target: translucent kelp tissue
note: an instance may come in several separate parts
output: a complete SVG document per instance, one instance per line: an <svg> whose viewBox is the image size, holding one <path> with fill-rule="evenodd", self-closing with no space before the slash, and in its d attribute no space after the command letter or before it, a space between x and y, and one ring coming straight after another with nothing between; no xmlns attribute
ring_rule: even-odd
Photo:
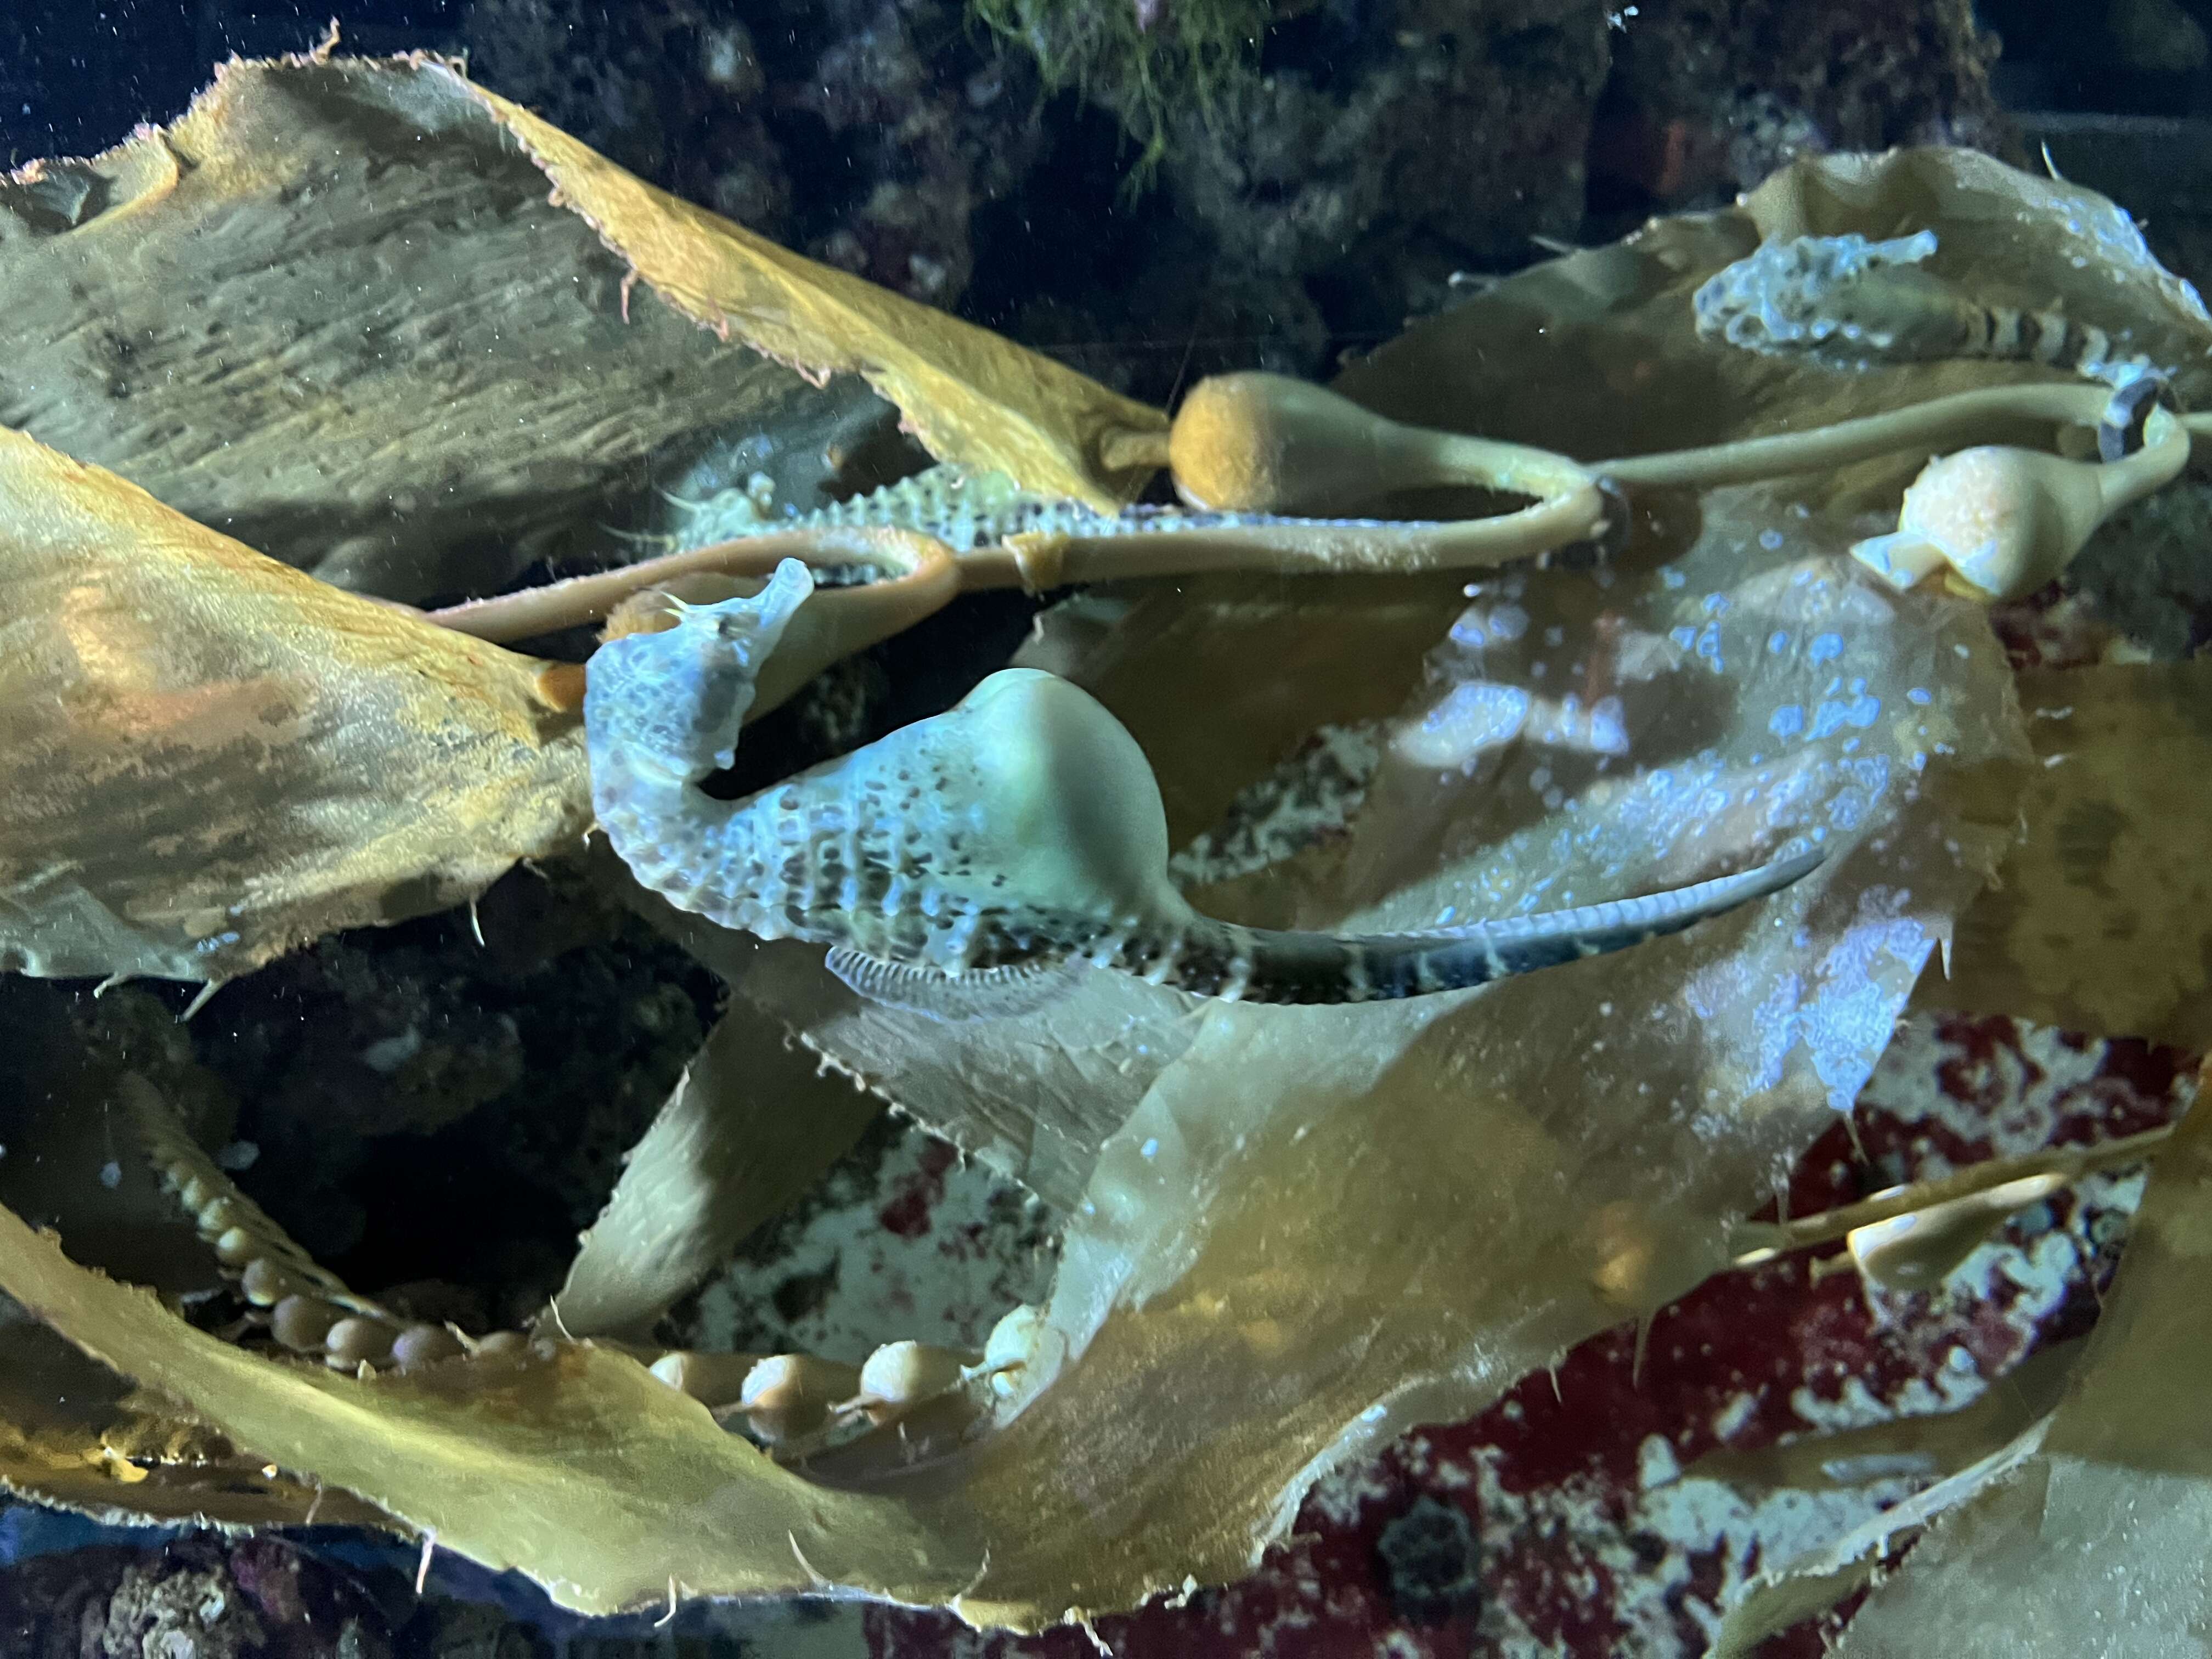
<svg viewBox="0 0 2212 1659"><path fill-rule="evenodd" d="M1992 872L2051 835L2014 677L1988 620L1991 601L2061 568L2186 462L2211 323L2109 202L1965 152L1930 149L1794 165L1740 206L1577 253L1500 283L1355 365L1334 388L1231 375L1194 388L1171 421L999 339L780 250L653 190L433 58L228 68L190 115L91 162L33 166L8 187L27 200L54 176L100 180L66 224L15 203L0 251L11 289L58 316L235 316L301 386L335 370L318 340L374 361L319 416L231 374L165 380L158 419L62 349L0 440L0 952L24 974L198 980L211 988L333 929L396 921L470 899L516 860L579 855L727 981L715 1032L638 1148L561 1293L527 1333L413 1320L329 1274L195 1140L201 1105L163 1091L55 1028L33 1056L40 1099L0 1161L0 1474L13 1491L104 1513L368 1522L519 1570L588 1611L830 1589L1030 1629L1237 1577L1320 1474L1413 1425L1466 1416L1591 1333L1649 1314L1741 1256L1740 1223L1848 1109L1924 975L2051 1003L2085 995L2019 915L1960 931ZM580 665L523 653L554 629L691 629L788 587L789 629L757 641L760 707L968 591L1018 584L1062 597L1011 665L1112 724L1156 791L1173 903L1239 931L1506 939L1522 918L1656 894L1791 860L1800 878L1633 947L1473 988L1275 1006L978 905L995 971L1062 959L1049 995L961 1010L871 994L886 981L824 966L825 937L879 945L867 869L811 872L803 901L852 927L765 943L694 915L703 874L637 858L635 872L584 834L593 819L586 717L617 655ZM1025 1184L1060 1234L1058 1276L1040 1304L1011 1309L981 1352L887 1332L867 1364L663 1351L653 1322L890 1105ZM716 507L710 539L653 515L653 483L735 443L779 467ZM495 349L466 305L411 314L404 296L516 259L516 226L536 228ZM913 828L896 790L833 797L801 772L769 787L789 819L876 812L854 845ZM1047 817L1084 784L1052 720L1005 762ZM307 328L313 271L363 240L358 327ZM2095 741L2130 757L2177 718L2171 698L2110 696ZM2169 976L2096 1002L2107 1030L2172 1018L2203 998ZM208 215L248 228L269 253L252 271L191 256ZM120 1186L63 1156L96 1116L118 1133L134 1173ZM1039 878L985 811L974 882ZM118 1242L149 1226L171 1241L169 1267L142 1273ZM604 568L508 591L548 548ZM2106 888L2069 895L2069 927L2143 902ZM1789 329L1711 326L1752 288ZM1913 240L1909 261L1843 258L1856 238ZM2121 793L2136 768L2084 769L2083 790ZM1182 506L1128 505L1164 468ZM230 1297L220 1330L179 1311Z"/></svg>

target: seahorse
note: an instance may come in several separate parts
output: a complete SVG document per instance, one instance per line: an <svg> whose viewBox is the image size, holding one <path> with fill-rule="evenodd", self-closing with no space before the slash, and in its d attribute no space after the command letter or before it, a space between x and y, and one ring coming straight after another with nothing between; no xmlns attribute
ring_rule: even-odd
<svg viewBox="0 0 2212 1659"><path fill-rule="evenodd" d="M1438 528L1436 521L1352 518L1306 519L1255 513L1135 505L1106 514L1079 502L1024 491L1006 473L941 464L868 492L807 512L776 511L772 482L757 472L742 486L722 489L700 501L666 496L682 515L674 531L638 538L669 551L683 551L750 535L793 529L889 526L921 532L959 552L1036 532L1088 538L1292 525L1311 528Z"/></svg>
<svg viewBox="0 0 2212 1659"><path fill-rule="evenodd" d="M1908 236L1875 242L1856 234L1772 240L1723 270L1697 289L1692 301L1699 334L1769 356L1805 356L1846 367L1955 357L2036 362L2118 385L2149 369L2147 357L2119 357L2108 331L2057 309L2031 310L1981 301L1921 265L1938 250L1936 232L1927 228Z"/></svg>
<svg viewBox="0 0 2212 1659"><path fill-rule="evenodd" d="M733 760L755 675L814 586L805 566L787 559L757 595L679 610L673 629L610 641L590 661L585 714L594 808L615 849L641 881L679 908L736 930L828 945L830 969L864 996L949 1018L1015 1013L1059 996L1085 969L1115 969L1200 996L1278 1003L1352 1003L1437 994L1613 951L1683 928L1791 884L1820 862L1810 854L1653 896L1428 932L1352 936L1247 928L1200 915L1168 878L1169 835L1157 781L1133 737L1100 703L1070 682L1034 669L992 673L953 708L736 802L716 802L697 786Z"/></svg>

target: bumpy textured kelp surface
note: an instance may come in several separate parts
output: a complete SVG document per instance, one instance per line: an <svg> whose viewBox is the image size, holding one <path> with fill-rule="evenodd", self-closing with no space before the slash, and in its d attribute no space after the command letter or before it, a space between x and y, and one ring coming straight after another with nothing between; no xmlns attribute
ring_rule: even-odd
<svg viewBox="0 0 2212 1659"><path fill-rule="evenodd" d="M2203 1541L2212 1524L2212 1438L2205 1430L2205 1379L2212 1362L2212 1331L2202 1314L2201 1293L2212 1237L2212 1117L2201 1098L2154 1170L2123 1263L2067 1393L2017 1463L1937 1521L1914 1552L1909 1570L1876 1586L1838 1650L1852 1659L1942 1650L1979 1656L2027 1651L2193 1651L2212 1638L2212 1586L2206 1583Z"/></svg>
<svg viewBox="0 0 2212 1659"><path fill-rule="evenodd" d="M737 997L716 1025L646 1135L626 1156L624 1173L609 1204L579 1243L579 1252L553 1304L558 1328L575 1336L643 1330L726 1261L739 1242L804 1194L883 1109L881 1101L828 1075L787 1036L783 1025Z"/></svg>
<svg viewBox="0 0 2212 1659"><path fill-rule="evenodd" d="M972 326L802 258L641 183L436 59L329 59L229 64L185 116L88 161L43 162L0 188L0 280L17 299L13 337L34 343L0 398L0 421L125 477L201 521L340 583L399 599L496 586L542 555L580 552L605 537L595 524L675 473L716 434L805 437L836 425L828 406L873 403L857 386L817 391L831 374L851 370L873 383L941 457L1004 470L1038 488L1113 505L1140 480L1097 469L1091 457L1102 431L1159 428L1159 415ZM818 439L769 460L783 499L811 507L823 472Z"/></svg>
<svg viewBox="0 0 2212 1659"><path fill-rule="evenodd" d="M549 203L547 180L457 81L433 65L231 64L181 119L86 162L51 162L0 191L0 268L21 307L17 338L33 343L0 417L81 460L112 468L202 522L340 583L402 599L505 580L543 551L560 552L661 443L727 415L774 420L806 387L735 344L722 349L647 291L625 295L626 264L579 217Z"/></svg>
<svg viewBox="0 0 2212 1659"><path fill-rule="evenodd" d="M1214 830L1242 790L1331 761L1326 812L1273 819L1256 858L1200 896L1233 919L1305 927L1416 928L1651 891L1818 845L1828 862L1785 894L1636 951L1480 990L1390 1006L1291 1010L1198 1004L1101 974L1038 1018L948 1026L863 1006L796 951L720 954L743 1000L663 1122L677 1136L749 1027L781 1028L915 1116L1029 1181L1067 1217L1047 1343L995 1423L951 1453L914 1462L890 1428L841 1455L836 1488L776 1465L611 1346L362 1377L239 1351L73 1261L96 1254L0 1212L0 1287L60 1334L268 1462L591 1610L829 1584L1030 1627L1243 1571L1321 1471L1418 1421L1463 1416L1589 1334L1651 1311L1727 1262L1729 1221L1757 1205L1869 1074L1916 981L2007 848L2029 750L2010 673L1979 608L1884 586L1844 554L1881 522L1918 457L1762 485L1644 495L1608 562L1462 579L1206 579L1090 596L1048 618L1029 653L1089 687L1146 746L1182 838ZM401 818L421 840L359 885L401 914L399 870L449 902L538 842L576 833L574 737L535 697L540 667L318 586L18 435L1 454L27 483L0 551L25 698L45 688L9 763L42 753L120 781L112 800L59 779L36 846L100 849L108 819L180 809L334 827L304 867L288 842L237 842L224 890L345 865ZM1598 458L1812 425L2036 371L1943 364L1844 376L1735 353L1696 337L1689 295L1790 203L1819 203L1822 228L1936 228L1962 281L2000 260L2014 284L2083 290L2144 328L2203 328L2095 200L1947 152L1801 166L1747 210L1658 224L1630 243L1554 261L1416 331L1346 377L1344 390L1395 416ZM738 316L761 289L809 274L757 248L702 276L698 249L728 234L468 88L442 65L234 70L200 113L247 95L282 111L368 76L381 116L340 145L369 144L404 112L453 132L492 111L642 273L695 317L726 321L777 356L867 374L932 444L1086 500L1121 489L1091 447L1108 429L1158 424L969 331L946 347L837 285L757 331ZM187 945L139 929L75 928L46 972L173 971ZM308 885L253 951L367 919ZM271 442L257 408L184 406L198 443ZM631 418L636 384L575 385L578 434ZM416 422L405 459L474 479L488 434L445 451ZM305 712L268 723L247 694L313 661ZM667 1277L594 1286L611 1324L665 1300ZM728 1221L702 1192L674 1249L703 1258ZM236 1518L293 1519L298 1492L227 1497ZM65 580L70 560L135 561L88 589ZM27 1465L21 1486L83 1503L82 1486ZM80 667L121 630L134 644L95 679ZM619 1270L628 1218L618 1199L599 1247ZM815 1086L781 1054L747 1081ZM143 762L206 751L204 780ZM798 1133L763 1155L819 1160L822 1146ZM750 1218L779 1189L764 1174L732 1212ZM441 396L434 380L392 388L394 408ZM140 873L150 900L183 878L165 865ZM2079 254L2122 272L2100 287L2071 264ZM143 663L178 664L132 702ZM430 787L454 792L442 818L417 804Z"/></svg>
<svg viewBox="0 0 2212 1659"><path fill-rule="evenodd" d="M2212 1041L2212 876L2199 852L2201 827L2212 820L2212 662L2123 664L2021 674L2020 696L2040 760L2021 802L2027 830L1991 887L1962 918L1953 973L1925 979L1919 997L1931 1006L2014 1014L2069 1030L2149 1037L2197 1051Z"/></svg>
<svg viewBox="0 0 2212 1659"><path fill-rule="evenodd" d="M2212 1176L2201 1073L2198 1099L2154 1165L2123 1259L2091 1337L2039 1353L2006 1382L2013 1399L1924 1419L1922 1438L1948 1467L1947 1477L1808 1558L1771 1566L1727 1616L1714 1650L1724 1659L1754 1653L1764 1638L1872 1585L1832 1651L1865 1659L1946 1649L1974 1656L2036 1651L2200 1651L2212 1627L2202 1558L2212 1463L2203 1429L2207 1332L2197 1297L2207 1249L2206 1182ZM1850 1450L1845 1435L1810 1436L1773 1474L1779 1485L1808 1486ZM1905 1542L1913 1546L1902 1570L1884 1571Z"/></svg>
<svg viewBox="0 0 2212 1659"><path fill-rule="evenodd" d="M174 1398L266 1457L357 1492L376 1492L381 1507L487 1565L520 1567L569 1604L605 1612L665 1598L671 1577L689 1593L733 1595L806 1589L825 1578L908 1601L945 1601L974 1575L975 1544L943 1526L927 1529L887 1503L824 1492L718 1427L703 1406L669 1389L627 1357L584 1344L546 1359L487 1360L364 1382L316 1365L280 1366L185 1326L145 1291L77 1268L10 1212L0 1212L0 1236L12 1294L33 1312L108 1364Z"/></svg>
<svg viewBox="0 0 2212 1659"><path fill-rule="evenodd" d="M220 982L337 927L374 924L467 901L517 860L570 846L589 823L580 727L538 696L538 662L438 628L303 575L164 506L135 486L10 430L0 434L0 785L10 803L0 831L0 963L40 975L155 976Z"/></svg>

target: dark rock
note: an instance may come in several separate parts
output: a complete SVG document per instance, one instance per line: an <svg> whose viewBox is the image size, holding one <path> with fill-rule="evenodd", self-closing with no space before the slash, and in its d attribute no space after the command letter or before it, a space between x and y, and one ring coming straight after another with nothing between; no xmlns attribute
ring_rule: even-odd
<svg viewBox="0 0 2212 1659"><path fill-rule="evenodd" d="M1479 1547L1470 1520L1462 1510L1430 1496L1423 1496L1382 1528L1376 1545L1384 1569L1384 1584L1395 1611L1407 1620L1431 1625L1475 1609L1480 1599Z"/></svg>

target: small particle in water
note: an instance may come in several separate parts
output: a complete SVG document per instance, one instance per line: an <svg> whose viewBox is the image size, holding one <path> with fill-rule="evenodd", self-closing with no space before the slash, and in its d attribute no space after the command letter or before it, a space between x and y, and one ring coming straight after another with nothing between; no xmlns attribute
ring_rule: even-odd
<svg viewBox="0 0 2212 1659"><path fill-rule="evenodd" d="M1932 702L1931 693L1925 688L1914 687L1909 690L1905 695L1908 702L1917 705L1926 706Z"/></svg>
<svg viewBox="0 0 2212 1659"><path fill-rule="evenodd" d="M259 1147L256 1143L241 1139L228 1143L216 1155L216 1162L225 1170L235 1173L248 1170L259 1158Z"/></svg>
<svg viewBox="0 0 2212 1659"><path fill-rule="evenodd" d="M1770 552L1778 550L1783 545L1784 538L1780 531L1769 527L1759 533L1759 541L1762 549Z"/></svg>
<svg viewBox="0 0 2212 1659"><path fill-rule="evenodd" d="M1140 1155L1146 1159L1153 1158L1158 1155L1160 1143L1157 1138L1148 1138L1140 1147Z"/></svg>
<svg viewBox="0 0 2212 1659"><path fill-rule="evenodd" d="M1671 590L1678 589L1686 585L1688 580L1686 574L1672 567L1663 567L1659 573L1664 587Z"/></svg>
<svg viewBox="0 0 2212 1659"><path fill-rule="evenodd" d="M420 1030L411 1024L403 1032L373 1042L361 1050L359 1057L365 1065L380 1075L390 1076L418 1054L424 1045Z"/></svg>
<svg viewBox="0 0 2212 1659"><path fill-rule="evenodd" d="M1785 631L1778 630L1770 635L1766 643L1770 653L1779 654L1788 647L1790 635Z"/></svg>
<svg viewBox="0 0 2212 1659"><path fill-rule="evenodd" d="M119 1188L123 1173L120 1162L112 1160L103 1164L99 1173L99 1178L102 1186L111 1190Z"/></svg>

